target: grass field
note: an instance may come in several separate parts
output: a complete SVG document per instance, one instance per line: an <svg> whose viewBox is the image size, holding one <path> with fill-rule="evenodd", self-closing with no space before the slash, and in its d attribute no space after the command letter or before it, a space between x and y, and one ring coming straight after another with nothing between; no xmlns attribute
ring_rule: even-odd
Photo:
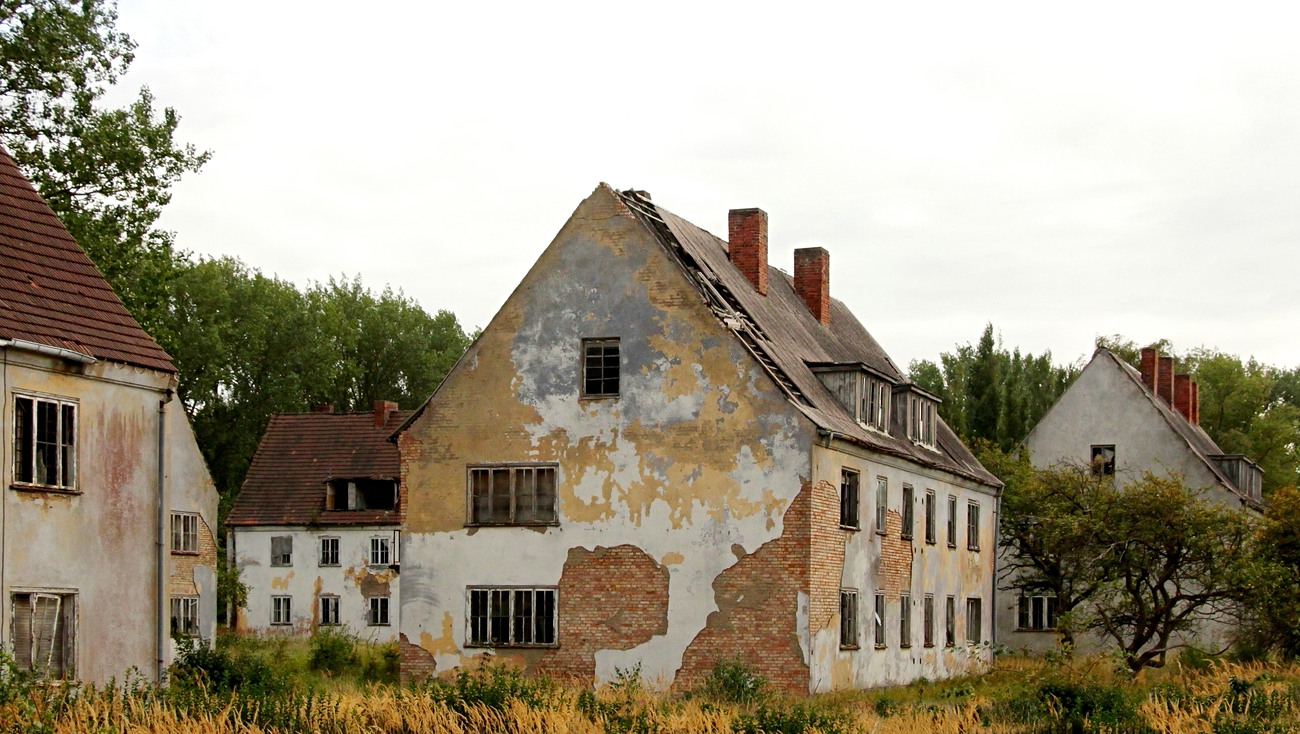
<svg viewBox="0 0 1300 734"><path fill-rule="evenodd" d="M504 666L490 665L441 680L406 686L395 683L395 656L391 646L371 645L335 635L311 642L223 636L216 650L190 654L191 667L175 669L171 687L159 690L130 680L105 688L42 684L8 668L0 678L0 732L184 732L198 734L277 732L487 732L648 734L654 732L757 734L761 732L952 732L1199 732L1229 734L1300 731L1300 665L1212 662L1192 657L1162 670L1147 670L1135 681L1106 658L1063 660L999 657L993 671L981 676L866 691L842 691L799 700L777 695L740 663L721 663L702 689L678 695L652 689L635 669L622 672L616 681L593 692L525 676Z"/></svg>

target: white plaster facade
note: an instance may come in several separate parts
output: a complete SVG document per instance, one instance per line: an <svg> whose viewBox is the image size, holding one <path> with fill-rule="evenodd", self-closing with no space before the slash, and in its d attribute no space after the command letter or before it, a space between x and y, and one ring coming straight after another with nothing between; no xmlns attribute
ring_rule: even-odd
<svg viewBox="0 0 1300 734"><path fill-rule="evenodd" d="M338 602L338 628L365 640L382 643L396 639L400 612L399 533L392 525L379 526L259 527L234 526L229 529L228 552L249 591L246 605L238 611L238 629L275 634L309 634L321 628L322 598L336 598ZM286 537L291 540L291 562L285 566L272 563L272 538ZM387 599L388 622L371 623L371 598ZM388 563L371 563L372 540L388 543ZM337 539L337 563L323 564L322 543L326 539ZM276 620L273 597L289 597L289 616Z"/></svg>

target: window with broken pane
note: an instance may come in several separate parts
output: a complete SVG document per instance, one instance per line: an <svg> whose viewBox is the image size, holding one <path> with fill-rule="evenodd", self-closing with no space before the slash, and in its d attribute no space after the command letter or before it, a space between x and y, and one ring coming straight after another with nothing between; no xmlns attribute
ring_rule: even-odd
<svg viewBox="0 0 1300 734"><path fill-rule="evenodd" d="M615 397L619 395L620 387L620 341L616 337L602 339L586 339L582 340L583 358L582 397Z"/></svg>
<svg viewBox="0 0 1300 734"><path fill-rule="evenodd" d="M11 594L11 638L15 666L20 669L31 671L41 678L58 679L67 677L73 672L75 657L75 594L47 592L23 592Z"/></svg>
<svg viewBox="0 0 1300 734"><path fill-rule="evenodd" d="M74 489L76 480L76 415L77 407L75 403L53 399L16 395L14 406L14 482L64 489Z"/></svg>
<svg viewBox="0 0 1300 734"><path fill-rule="evenodd" d="M504 587L469 587L470 646L483 647L513 647L550 646L556 644L556 601L557 591L554 587L532 588Z"/></svg>
<svg viewBox="0 0 1300 734"><path fill-rule="evenodd" d="M556 466L552 464L514 464L510 465L469 467L470 513L470 523L478 525L525 525L554 524L556 520L555 504L556 498Z"/></svg>
<svg viewBox="0 0 1300 734"><path fill-rule="evenodd" d="M171 601L171 633L175 636L194 637L199 636L199 596L172 596Z"/></svg>
<svg viewBox="0 0 1300 734"><path fill-rule="evenodd" d="M369 607L368 614L368 624L371 626L385 626L390 624L389 617L389 597L369 597L368 602Z"/></svg>
<svg viewBox="0 0 1300 734"><path fill-rule="evenodd" d="M386 537L370 537L369 565L374 566L384 565L385 566L390 564L390 539Z"/></svg>
<svg viewBox="0 0 1300 734"><path fill-rule="evenodd" d="M322 595L320 598L320 624L326 626L334 626L340 624L339 617L339 613L340 597L333 595Z"/></svg>

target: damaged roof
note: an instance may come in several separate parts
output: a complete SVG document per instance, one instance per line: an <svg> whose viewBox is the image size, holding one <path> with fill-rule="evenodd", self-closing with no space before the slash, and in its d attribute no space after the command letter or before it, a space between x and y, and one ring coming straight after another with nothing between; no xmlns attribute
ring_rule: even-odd
<svg viewBox="0 0 1300 734"><path fill-rule="evenodd" d="M337 413L322 412L272 415L252 461L240 492L227 518L227 525L350 525L397 524L400 510L326 510L326 482L335 479L400 479L400 462L397 446L386 440L388 436L411 415L412 411L392 410L380 426L376 427L374 413Z"/></svg>
<svg viewBox="0 0 1300 734"><path fill-rule="evenodd" d="M647 226L684 269L705 300L755 356L807 417L822 429L874 451L909 459L919 464L951 472L994 487L1003 484L985 469L941 418L937 420L936 452L905 439L864 428L815 374L812 366L830 363L863 365L899 385L909 380L842 301L831 299L829 326L816 320L794 288L793 277L768 264L768 295L760 295L729 258L727 242L656 205L641 191L618 192L619 199Z"/></svg>
<svg viewBox="0 0 1300 734"><path fill-rule="evenodd" d="M97 268L21 172L6 150L0 147L0 339L19 340L69 350L90 357L175 373L170 357L134 319Z"/></svg>

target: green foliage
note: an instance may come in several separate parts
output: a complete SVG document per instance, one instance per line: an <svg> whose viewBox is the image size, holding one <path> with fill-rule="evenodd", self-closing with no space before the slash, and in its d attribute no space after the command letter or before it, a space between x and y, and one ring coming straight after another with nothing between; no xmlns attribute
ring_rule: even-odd
<svg viewBox="0 0 1300 734"><path fill-rule="evenodd" d="M820 732L824 734L837 734L850 732L852 722L846 711L838 707L803 701L785 702L760 705L754 713L742 713L733 721L732 730L735 734L803 734L807 732Z"/></svg>
<svg viewBox="0 0 1300 734"><path fill-rule="evenodd" d="M171 684L181 689L196 688L214 692L227 692L240 691L263 694L285 691L285 678L277 674L269 663L244 649L223 644L211 645L206 641L186 638L179 641L179 653L169 672Z"/></svg>
<svg viewBox="0 0 1300 734"><path fill-rule="evenodd" d="M1254 581L1256 592L1248 596L1246 633L1240 643L1243 649L1275 652L1284 659L1293 660L1300 658L1300 491L1295 487L1284 487L1273 493L1259 531L1258 542L1259 563Z"/></svg>
<svg viewBox="0 0 1300 734"><path fill-rule="evenodd" d="M1076 365L1059 366L1052 364L1050 351L1038 356L1021 353L1019 349L1009 351L996 339L993 325L987 324L976 344L957 345L954 351L941 354L939 364L923 360L913 361L909 367L909 378L918 385L943 399L939 412L949 427L968 443L983 440L1005 451L1011 451L1055 402L1079 371Z"/></svg>
<svg viewBox="0 0 1300 734"><path fill-rule="evenodd" d="M174 139L180 116L171 108L156 109L151 91L143 87L133 102L117 110L102 105L103 95L127 70L133 59L134 41L116 28L116 6L109 0L5 0L0 3L0 121L0 140L49 204L103 272L127 306L147 330L156 331L166 303L173 258L171 234L153 227L171 196L170 189L185 173L197 171L210 156Z"/></svg>
<svg viewBox="0 0 1300 734"><path fill-rule="evenodd" d="M246 606L249 589L241 580L241 568L227 565L222 557L217 564L217 603L219 611L223 611L227 605L233 605L236 609Z"/></svg>
<svg viewBox="0 0 1300 734"><path fill-rule="evenodd" d="M756 673L742 660L738 658L733 660L718 660L697 693L711 700L742 705L750 705L763 701L769 694L767 679Z"/></svg>
<svg viewBox="0 0 1300 734"><path fill-rule="evenodd" d="M1053 680L1044 682L1038 687L1037 696L1057 718L1073 722L1086 720L1094 724L1111 725L1129 724L1137 720L1136 704L1126 696L1124 690L1114 684L1083 684L1067 681Z"/></svg>
<svg viewBox="0 0 1300 734"><path fill-rule="evenodd" d="M314 633L310 639L310 650L308 662L311 669L331 674L341 674L357 666L360 661L355 649L356 645L356 637L343 629L325 627Z"/></svg>
<svg viewBox="0 0 1300 734"><path fill-rule="evenodd" d="M463 714L472 707L479 706L498 711L504 710L512 701L517 701L532 709L550 708L563 695L560 687L547 676L526 676L518 669L502 663L486 663L475 669L461 668L451 682L434 677L428 681L424 690L431 699L444 704L449 708Z"/></svg>

